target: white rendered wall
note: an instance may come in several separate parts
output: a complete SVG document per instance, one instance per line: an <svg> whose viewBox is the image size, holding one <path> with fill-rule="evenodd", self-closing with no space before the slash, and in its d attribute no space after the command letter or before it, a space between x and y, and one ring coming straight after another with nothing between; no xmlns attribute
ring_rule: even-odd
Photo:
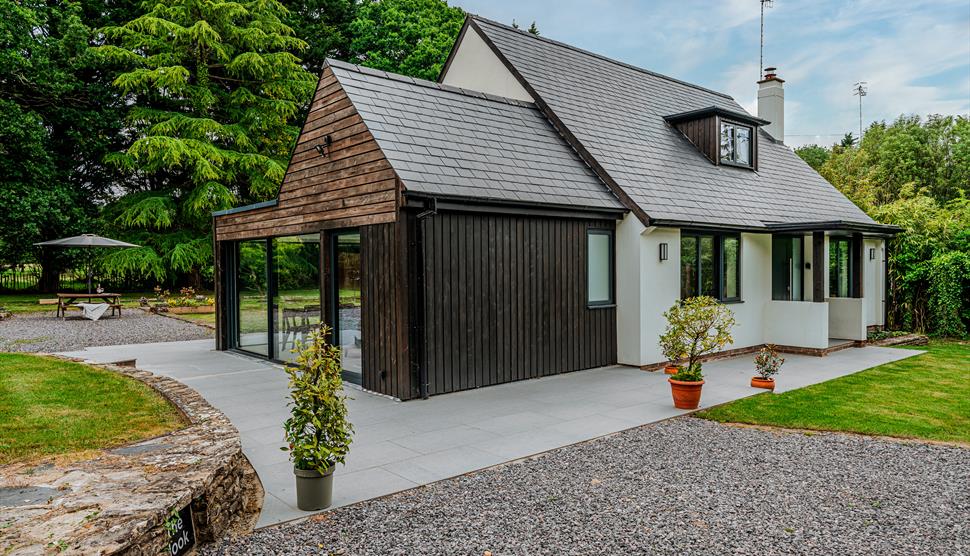
<svg viewBox="0 0 970 556"><path fill-rule="evenodd" d="M680 295L680 230L667 228L645 228L635 216L629 214L618 224L616 235L617 354L619 363L638 366L658 363L665 360L656 342L666 326L662 314L678 300ZM737 324L733 330L734 343L724 349L732 349L759 345L766 342L802 347L825 348L828 341L828 305L824 303L798 302L772 302L771 297L771 236L767 234L742 234L741 285L742 302L727 305L734 313ZM661 242L668 244L668 260L661 262L659 256ZM808 295L811 291L810 276L806 283Z"/></svg>
<svg viewBox="0 0 970 556"><path fill-rule="evenodd" d="M827 303L816 303L809 301L772 301L767 302L764 306L764 342L779 345L825 349L828 345L828 331L829 307Z"/></svg>
<svg viewBox="0 0 970 556"><path fill-rule="evenodd" d="M828 300L829 312L829 336L833 338L855 340L865 340L867 336L866 323L864 312L864 300L860 298L841 298L833 297Z"/></svg>
<svg viewBox="0 0 970 556"><path fill-rule="evenodd" d="M885 249L885 242L881 239L866 239L864 243L863 258L863 269L864 275L863 294L866 325L884 325L884 319ZM870 259L870 249L874 249L875 259Z"/></svg>
<svg viewBox="0 0 970 556"><path fill-rule="evenodd" d="M474 28L468 27L442 80L444 84L529 102L535 101L531 96L485 42Z"/></svg>
<svg viewBox="0 0 970 556"><path fill-rule="evenodd" d="M666 228L645 228L635 215L627 214L617 227L616 255L617 289L617 354L619 363L638 366L664 361L657 342L666 325L662 315L680 297L680 260L679 255L680 235L679 230ZM668 261L659 261L660 243L668 243Z"/></svg>

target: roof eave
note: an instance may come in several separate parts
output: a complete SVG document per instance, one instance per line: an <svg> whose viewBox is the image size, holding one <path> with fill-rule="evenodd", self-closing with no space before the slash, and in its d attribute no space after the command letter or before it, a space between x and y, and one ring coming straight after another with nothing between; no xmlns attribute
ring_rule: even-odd
<svg viewBox="0 0 970 556"><path fill-rule="evenodd" d="M729 110L715 106L702 108L665 116L663 117L668 123L673 124L694 120L705 117L715 115L753 125L758 126L762 126L769 125L771 122L748 114Z"/></svg>

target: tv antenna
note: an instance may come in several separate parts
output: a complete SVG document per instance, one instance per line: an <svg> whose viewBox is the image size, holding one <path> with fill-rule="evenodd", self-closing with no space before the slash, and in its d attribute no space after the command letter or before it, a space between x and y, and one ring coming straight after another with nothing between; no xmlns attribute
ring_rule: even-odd
<svg viewBox="0 0 970 556"><path fill-rule="evenodd" d="M764 21L765 7L769 8L773 7L774 0L759 0L761 5L761 35L760 39L759 72L758 80L762 80L762 72L764 68L763 58L764 42Z"/></svg>
<svg viewBox="0 0 970 556"><path fill-rule="evenodd" d="M868 87L866 81L861 81L854 84L853 89L853 95L859 97L859 140L861 143L863 132L863 118L862 109L863 97L867 95Z"/></svg>

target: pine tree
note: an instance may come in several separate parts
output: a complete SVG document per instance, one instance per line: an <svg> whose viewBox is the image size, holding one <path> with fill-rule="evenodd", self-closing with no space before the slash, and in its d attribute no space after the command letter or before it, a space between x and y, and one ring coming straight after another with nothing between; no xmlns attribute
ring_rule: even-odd
<svg viewBox="0 0 970 556"><path fill-rule="evenodd" d="M106 44L96 48L106 62L124 66L113 82L128 102L127 120L132 138L126 149L110 156L111 163L129 175L126 194L104 212L106 220L144 248L117 251L105 257L106 270L115 275L139 275L160 280L186 274L199 286L204 271L211 269L210 212L274 197L285 172L288 157L299 131L298 125L316 79L302 67L297 54L307 47L283 21L288 11L276 0L237 2L218 0L155 0L146 4L146 12L126 24L102 28Z"/></svg>

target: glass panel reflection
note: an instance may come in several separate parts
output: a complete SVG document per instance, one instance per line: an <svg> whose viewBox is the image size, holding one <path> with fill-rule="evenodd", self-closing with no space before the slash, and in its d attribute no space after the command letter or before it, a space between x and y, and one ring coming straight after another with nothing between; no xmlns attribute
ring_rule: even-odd
<svg viewBox="0 0 970 556"><path fill-rule="evenodd" d="M284 361L295 361L297 355L294 351L298 342L302 342L311 329L319 325L321 321L320 286L320 236L316 234L275 238L273 242L274 271L277 282L274 304L274 335L276 343L275 358Z"/></svg>
<svg viewBox="0 0 970 556"><path fill-rule="evenodd" d="M261 240L243 241L239 243L238 302L238 321L239 325L237 343L240 349L265 356L269 356L267 253L267 241Z"/></svg>
<svg viewBox="0 0 970 556"><path fill-rule="evenodd" d="M341 362L346 380L359 384L361 380L361 351L362 347L361 320L361 310L360 233L354 232L337 234L334 239L335 259L335 271L334 276L337 301L336 332L341 350Z"/></svg>

